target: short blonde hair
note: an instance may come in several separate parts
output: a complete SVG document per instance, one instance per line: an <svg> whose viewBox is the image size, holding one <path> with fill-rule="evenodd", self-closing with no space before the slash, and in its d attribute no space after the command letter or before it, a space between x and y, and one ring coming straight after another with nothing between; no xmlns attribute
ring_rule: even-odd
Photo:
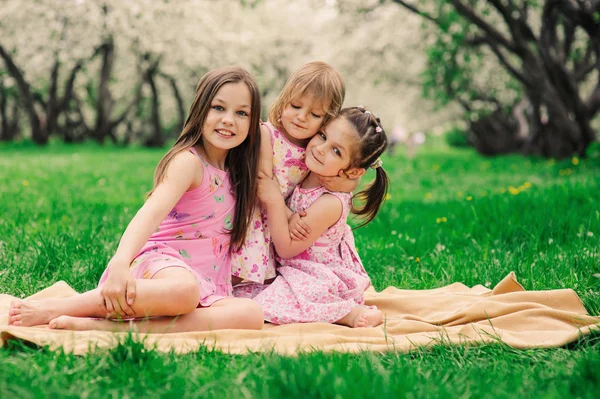
<svg viewBox="0 0 600 399"><path fill-rule="evenodd" d="M316 61L306 63L291 74L281 92L276 100L270 108L268 117L270 122L278 128L281 128L279 120L285 107L295 98L299 97L306 93L312 95L314 102L320 102L326 106L323 126L338 115L342 107L345 95L345 85L341 73L325 62Z"/></svg>

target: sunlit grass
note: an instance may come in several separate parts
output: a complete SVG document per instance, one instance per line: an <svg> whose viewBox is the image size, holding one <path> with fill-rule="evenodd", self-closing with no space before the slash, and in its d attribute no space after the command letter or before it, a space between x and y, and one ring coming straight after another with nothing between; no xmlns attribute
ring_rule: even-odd
<svg viewBox="0 0 600 399"><path fill-rule="evenodd" d="M414 159L384 156L384 166L393 181L388 200L373 223L355 231L357 247L378 291L389 285L420 290L456 282L493 286L512 270L527 289L574 288L591 314L600 314L600 168L591 160L577 158L560 161L516 157L482 158L470 150L454 150L438 145L421 150ZM224 397L398 397L409 391L413 397L597 397L600 377L600 353L594 336L566 348L520 351L496 344L478 348L442 346L406 354L304 354L294 359L270 354L232 356L206 349L185 356L147 351L130 339L115 349L78 357L13 342L0 351L0 396L37 397L127 396ZM74 146L56 144L40 149L23 144L1 145L0 157L0 292L24 297L63 279L79 291L93 288L117 244L122 231L143 202L145 193L151 188L153 170L165 150L127 149L90 144Z"/></svg>

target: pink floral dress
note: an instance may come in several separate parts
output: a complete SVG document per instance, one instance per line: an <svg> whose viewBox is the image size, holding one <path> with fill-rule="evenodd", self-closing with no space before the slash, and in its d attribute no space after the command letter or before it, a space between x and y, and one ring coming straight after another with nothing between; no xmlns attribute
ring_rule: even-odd
<svg viewBox="0 0 600 399"><path fill-rule="evenodd" d="M228 173L210 165L191 147L190 151L199 156L204 169L202 184L196 188L185 193L134 259L130 266L131 273L137 279L150 279L160 270L171 267L180 267L189 270L196 279L200 289L199 306L209 306L217 300L232 296L230 259L228 255L230 236L226 231L232 228L232 219L235 209L235 198L232 192ZM102 285L108 276L108 268L102 276L99 285Z"/></svg>
<svg viewBox="0 0 600 399"><path fill-rule="evenodd" d="M372 284L356 251L353 234L346 221L351 207L351 193L330 192L323 187L311 189L303 189L297 186L287 204L293 210L310 207L321 195L328 193L339 198L343 205L343 211L340 219L306 250L293 258L285 259L278 257L278 276L271 285L250 284L240 287L240 294L244 289L247 297L253 297L261 306L264 312L265 320L275 324L318 322L334 323L349 313L353 308L364 304L364 291Z"/></svg>
<svg viewBox="0 0 600 399"><path fill-rule="evenodd" d="M276 269L271 238L269 233L266 213L259 204L255 209L249 228L244 245L241 250L232 255L232 274L249 282L255 282L262 283L266 280L276 276ZM308 170L304 162L305 156L305 148L297 146L289 141L284 135L270 123L265 124L271 134L271 142L273 150L273 173L279 183L282 195L287 198L295 187L307 176Z"/></svg>

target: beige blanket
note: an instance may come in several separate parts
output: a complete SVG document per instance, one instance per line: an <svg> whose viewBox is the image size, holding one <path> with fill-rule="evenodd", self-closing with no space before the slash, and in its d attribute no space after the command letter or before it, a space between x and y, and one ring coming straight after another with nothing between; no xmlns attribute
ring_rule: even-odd
<svg viewBox="0 0 600 399"><path fill-rule="evenodd" d="M366 304L378 306L387 316L384 325L374 328L352 328L321 323L297 324L278 326L266 324L262 331L226 330L202 332L136 335L147 346L163 351L175 350L180 353L196 350L201 344L234 354L261 351L273 351L284 354L315 350L348 352L369 351L407 351L415 348L439 344L471 344L501 341L515 348L552 347L562 346L596 330L600 324L600 317L588 315L576 293L569 289L541 291L527 291L518 283L514 274L510 273L492 291L480 285L470 288L460 283L429 290L405 290L389 287L381 292L369 291L365 294ZM9 339L19 339L55 349L62 348L66 351L81 354L97 348L110 348L122 341L128 334L97 331L78 332L59 331L36 327L16 327L7 325L7 313L12 296L0 294L0 347ZM37 299L72 296L77 293L64 282L59 282L30 297Z"/></svg>

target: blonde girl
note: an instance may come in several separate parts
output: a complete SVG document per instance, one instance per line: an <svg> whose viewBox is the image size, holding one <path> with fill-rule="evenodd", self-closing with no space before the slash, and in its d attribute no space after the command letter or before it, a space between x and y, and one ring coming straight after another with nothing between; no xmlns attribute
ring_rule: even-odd
<svg viewBox="0 0 600 399"><path fill-rule="evenodd" d="M304 162L306 145L317 132L338 114L342 106L345 94L345 87L342 75L328 64L316 61L304 64L289 77L282 91L270 109L269 114L269 121L261 126L260 170L267 176L276 178L279 185L280 195L288 197L296 185L300 183L309 172ZM245 243L232 257L232 269L234 286L241 281L262 283L275 277L276 270L267 217L263 209L257 206L252 217ZM344 183L336 183L341 191L351 191L358 184L354 182Z"/></svg>

